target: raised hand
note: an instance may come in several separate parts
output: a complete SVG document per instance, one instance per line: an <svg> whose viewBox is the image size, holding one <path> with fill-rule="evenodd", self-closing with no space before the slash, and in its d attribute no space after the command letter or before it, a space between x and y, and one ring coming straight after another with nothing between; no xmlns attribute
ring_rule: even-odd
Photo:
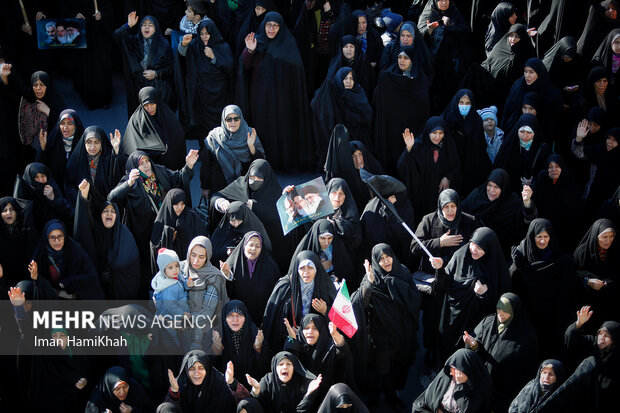
<svg viewBox="0 0 620 413"><path fill-rule="evenodd" d="M172 392L177 393L179 389L178 383L176 378L175 377L173 372L169 369L168 370L168 377L170 385L170 390L171 388Z"/></svg>
<svg viewBox="0 0 620 413"><path fill-rule="evenodd" d="M252 132L248 132L247 141L247 145L250 150L250 151L253 155L255 152L255 144L257 136L257 134L255 128L252 128Z"/></svg>
<svg viewBox="0 0 620 413"><path fill-rule="evenodd" d="M130 187L134 185L135 181L137 180L140 175L140 171L136 168L135 168L130 171L128 180L127 182Z"/></svg>
<svg viewBox="0 0 620 413"><path fill-rule="evenodd" d="M312 306L314 310L318 311L321 315L326 315L327 310L327 306L326 302L322 299L319 299L316 298L312 299Z"/></svg>
<svg viewBox="0 0 620 413"><path fill-rule="evenodd" d="M295 328L291 326L287 318L284 318L284 323L288 333L289 337L294 338L292 339L296 338L298 330L298 328Z"/></svg>
<svg viewBox="0 0 620 413"><path fill-rule="evenodd" d="M230 276L231 271L230 266L227 262L224 262L220 260L219 263L220 267L220 271L227 277L225 278L229 278Z"/></svg>
<svg viewBox="0 0 620 413"><path fill-rule="evenodd" d="M36 101L37 108L39 111L45 113L48 117L51 109L49 107L45 102L39 100Z"/></svg>
<svg viewBox="0 0 620 413"><path fill-rule="evenodd" d="M531 204L531 198L533 194L533 192L530 185L524 185L521 194L523 203L526 208L530 208Z"/></svg>
<svg viewBox="0 0 620 413"><path fill-rule="evenodd" d="M192 34L185 34L182 39L181 43L183 47L185 47L190 43L193 38Z"/></svg>
<svg viewBox="0 0 620 413"><path fill-rule="evenodd" d="M35 19L38 21L44 19L46 19L46 15L40 11L36 13Z"/></svg>
<svg viewBox="0 0 620 413"><path fill-rule="evenodd" d="M7 84L8 82L8 76L11 74L12 64L3 64L0 70L0 77L1 77L4 84Z"/></svg>
<svg viewBox="0 0 620 413"><path fill-rule="evenodd" d="M25 33L29 35L32 35L32 27L28 24L24 23L21 27L21 30Z"/></svg>
<svg viewBox="0 0 620 413"><path fill-rule="evenodd" d="M234 365L232 361L227 362L227 369L226 367L225 375L226 383L230 385L231 384L232 384L235 378L234 377Z"/></svg>
<svg viewBox="0 0 620 413"><path fill-rule="evenodd" d="M450 184L450 182L448 178L447 177L443 177L439 184L438 191L440 193L445 189L449 188Z"/></svg>
<svg viewBox="0 0 620 413"><path fill-rule="evenodd" d="M191 170L197 161L199 157L199 151L195 149L191 149L188 153L186 157L186 163Z"/></svg>
<svg viewBox="0 0 620 413"><path fill-rule="evenodd" d="M322 380L322 375L320 374L319 373L318 377L310 382L308 388L306 395L308 395L310 394L319 388L320 385Z"/></svg>
<svg viewBox="0 0 620 413"><path fill-rule="evenodd" d="M219 332L216 330L212 330L212 349L216 354L220 354L224 347L223 346Z"/></svg>
<svg viewBox="0 0 620 413"><path fill-rule="evenodd" d="M25 293L18 287L10 287L10 289L8 292L9 298L12 305L16 307L23 305L25 301Z"/></svg>
<svg viewBox="0 0 620 413"><path fill-rule="evenodd" d="M42 129L40 129L39 136L39 142L42 150L45 151L46 146L47 142L47 135L48 137L47 131L45 131Z"/></svg>
<svg viewBox="0 0 620 413"><path fill-rule="evenodd" d="M462 336L463 341L467 346L471 348L475 348L477 345L477 340L470 335L469 335L467 331L464 331L463 338Z"/></svg>
<svg viewBox="0 0 620 413"><path fill-rule="evenodd" d="M38 265L36 261L32 260L29 265L28 268L28 270L30 274L31 279L36 281L38 278Z"/></svg>
<svg viewBox="0 0 620 413"><path fill-rule="evenodd" d="M121 138L121 132L117 129L116 128L113 136L111 132L110 135L110 142L114 151L114 153L118 155L120 146Z"/></svg>
<svg viewBox="0 0 620 413"><path fill-rule="evenodd" d="M442 258L440 257L433 257L428 259L432 267L436 270L438 270L442 268L444 263Z"/></svg>
<svg viewBox="0 0 620 413"><path fill-rule="evenodd" d="M246 378L248 383L251 387L252 388L251 392L255 397L259 395L260 393L261 387L259 382L248 374L246 374Z"/></svg>
<svg viewBox="0 0 620 413"><path fill-rule="evenodd" d="M88 198L89 191L90 187L90 183L85 179L83 179L78 186L81 195L84 200L87 200Z"/></svg>
<svg viewBox="0 0 620 413"><path fill-rule="evenodd" d="M254 32L250 32L245 38L245 43L246 47L250 52L254 52L257 46L257 41Z"/></svg>
<svg viewBox="0 0 620 413"><path fill-rule="evenodd" d="M80 378L75 384L76 388L80 390L84 388L87 384L87 379L85 378Z"/></svg>
<svg viewBox="0 0 620 413"><path fill-rule="evenodd" d="M75 17L75 18L80 19L85 19L84 15L81 13L77 13Z"/></svg>
<svg viewBox="0 0 620 413"><path fill-rule="evenodd" d="M136 25L138 21L138 16L136 11L133 11L129 13L127 23L130 28Z"/></svg>
<svg viewBox="0 0 620 413"><path fill-rule="evenodd" d="M594 312L590 310L591 306L584 306L579 310L577 312L577 318L576 327L579 328L583 326L590 319Z"/></svg>
<svg viewBox="0 0 620 413"><path fill-rule="evenodd" d="M3 268L1 264L0 265L0 278L4 277L3 276Z"/></svg>
<svg viewBox="0 0 620 413"><path fill-rule="evenodd" d="M259 353L261 352L263 341L264 343L264 334L262 330L258 330L257 334L255 338L254 345L254 349Z"/></svg>
<svg viewBox="0 0 620 413"><path fill-rule="evenodd" d="M101 20L102 16L101 12L98 10L96 10L94 14L93 15L93 16L97 21Z"/></svg>
<svg viewBox="0 0 620 413"><path fill-rule="evenodd" d="M329 322L329 330L333 340L337 347L341 347L345 345L345 340L341 333L339 332L337 327L336 326L333 322Z"/></svg>
<svg viewBox="0 0 620 413"><path fill-rule="evenodd" d="M372 267L368 259L366 259L363 265L365 269L365 273L368 279L371 283L374 283L375 279L374 272L372 271Z"/></svg>
<svg viewBox="0 0 620 413"><path fill-rule="evenodd" d="M578 125L576 133L576 142L580 142L588 135L589 131L589 127L587 119L583 119Z"/></svg>
<svg viewBox="0 0 620 413"><path fill-rule="evenodd" d="M415 142L415 138L413 134L411 133L409 128L406 128L403 133L403 139L405 143L407 151L408 152L410 152L413 147Z"/></svg>

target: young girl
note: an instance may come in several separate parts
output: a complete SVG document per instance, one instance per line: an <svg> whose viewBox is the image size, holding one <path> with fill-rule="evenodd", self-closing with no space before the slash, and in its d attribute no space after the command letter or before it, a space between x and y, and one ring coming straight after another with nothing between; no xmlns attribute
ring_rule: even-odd
<svg viewBox="0 0 620 413"><path fill-rule="evenodd" d="M189 308L187 300L187 294L183 283L179 280L178 276L180 272L180 261L177 253L173 250L163 248L158 251L157 264L159 268L159 272L153 277L151 284L154 291L153 299L156 306L156 316L163 317L185 316L189 318ZM177 345L179 345L179 331L173 328L167 328Z"/></svg>

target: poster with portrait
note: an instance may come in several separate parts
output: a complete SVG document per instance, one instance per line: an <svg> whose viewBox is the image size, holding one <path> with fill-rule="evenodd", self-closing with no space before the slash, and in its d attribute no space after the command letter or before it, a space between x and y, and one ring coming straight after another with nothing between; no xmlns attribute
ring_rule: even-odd
<svg viewBox="0 0 620 413"><path fill-rule="evenodd" d="M278 200L276 204L280 219L282 228L285 235L295 228L307 222L314 221L334 213L334 210L329 199L324 181L320 176L311 181L295 186L291 192L283 194Z"/></svg>
<svg viewBox="0 0 620 413"><path fill-rule="evenodd" d="M38 48L43 50L58 49L81 49L87 47L86 35L86 31L85 27L86 23L86 19L70 18L49 18L36 21Z"/></svg>

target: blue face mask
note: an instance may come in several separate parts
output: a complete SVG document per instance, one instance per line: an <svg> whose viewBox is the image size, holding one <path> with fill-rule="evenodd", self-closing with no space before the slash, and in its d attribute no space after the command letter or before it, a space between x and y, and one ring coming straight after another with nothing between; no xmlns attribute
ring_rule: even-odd
<svg viewBox="0 0 620 413"><path fill-rule="evenodd" d="M533 141L533 139L526 143L520 139L519 138L520 144L520 145L523 149L528 150L529 150L532 145Z"/></svg>
<svg viewBox="0 0 620 413"><path fill-rule="evenodd" d="M465 117L469 112L471 108L471 105L458 105L458 108L461 115Z"/></svg>

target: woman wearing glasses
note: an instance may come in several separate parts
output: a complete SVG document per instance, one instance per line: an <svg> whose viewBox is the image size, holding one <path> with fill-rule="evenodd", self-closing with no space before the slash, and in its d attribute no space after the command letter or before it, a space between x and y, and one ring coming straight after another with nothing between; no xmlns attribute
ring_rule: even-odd
<svg viewBox="0 0 620 413"><path fill-rule="evenodd" d="M265 159L265 152L255 130L248 125L243 116L241 109L235 105L228 105L222 110L220 126L211 130L205 140L205 148L201 156L202 163L200 176L202 193L208 196L222 189L240 176L245 175L250 165L255 159Z"/></svg>

